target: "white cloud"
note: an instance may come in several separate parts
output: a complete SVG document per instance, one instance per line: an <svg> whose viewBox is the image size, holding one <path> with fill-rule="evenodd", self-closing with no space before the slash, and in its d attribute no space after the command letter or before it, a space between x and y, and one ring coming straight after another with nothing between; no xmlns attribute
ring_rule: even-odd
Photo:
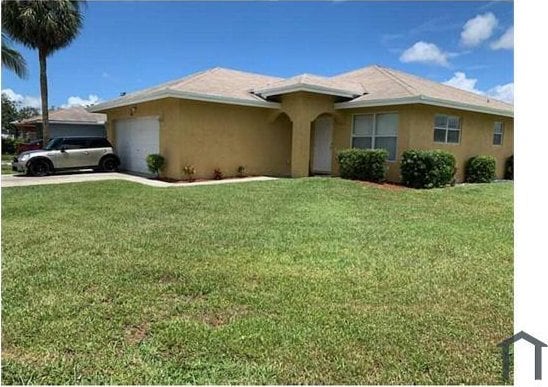
<svg viewBox="0 0 548 387"><path fill-rule="evenodd" d="M482 15L479 15L467 21L464 25L461 34L461 44L467 47L475 47L491 37L498 23L497 19L493 13L489 12Z"/></svg>
<svg viewBox="0 0 548 387"><path fill-rule="evenodd" d="M452 78L442 83L451 86L456 87L463 90L472 92L480 95L484 95L492 98L510 103L513 103L514 95L514 82L502 85L498 85L486 91L479 90L476 87L478 80L474 78L468 78L464 72L455 72Z"/></svg>
<svg viewBox="0 0 548 387"><path fill-rule="evenodd" d="M465 72L455 72L453 77L442 83L451 86L456 87L463 90L469 91L480 94L484 93L477 89L476 88L477 79L471 78L467 78Z"/></svg>
<svg viewBox="0 0 548 387"><path fill-rule="evenodd" d="M514 28L513 26L509 28L508 28L506 32L498 39L495 41L491 43L490 47L494 50L507 49L512 50L514 47Z"/></svg>
<svg viewBox="0 0 548 387"><path fill-rule="evenodd" d="M72 107L77 106L88 106L96 104L102 101L97 95L91 94L86 98L88 99L77 96L72 96L68 98L67 103L62 105L61 107L64 108Z"/></svg>
<svg viewBox="0 0 548 387"><path fill-rule="evenodd" d="M1 92L2 94L6 94L8 97L10 99L22 107L31 107L41 109L41 98L32 96L18 94L14 90L7 88L9 89L2 89Z"/></svg>
<svg viewBox="0 0 548 387"><path fill-rule="evenodd" d="M406 63L413 62L417 62L435 64L443 66L449 66L448 58L451 54L444 52L434 44L422 41L419 41L409 48L404 51L400 57L400 61Z"/></svg>
<svg viewBox="0 0 548 387"><path fill-rule="evenodd" d="M498 85L492 88L487 91L487 95L495 99L501 100L506 102L513 103L514 97L514 83L512 82L502 85Z"/></svg>

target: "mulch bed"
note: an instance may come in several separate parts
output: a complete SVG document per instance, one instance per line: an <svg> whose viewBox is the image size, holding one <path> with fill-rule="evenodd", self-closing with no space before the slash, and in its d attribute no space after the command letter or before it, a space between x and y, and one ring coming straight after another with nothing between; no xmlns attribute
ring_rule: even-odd
<svg viewBox="0 0 548 387"><path fill-rule="evenodd" d="M178 179L163 177L150 177L149 180L154 180L171 183L190 183L188 180L182 179ZM224 179L218 179L219 180L232 179L239 178L252 177L252 175L248 175L244 176L226 176L222 178ZM195 179L191 181L193 182L192 183L198 182L211 181L215 181L216 179Z"/></svg>

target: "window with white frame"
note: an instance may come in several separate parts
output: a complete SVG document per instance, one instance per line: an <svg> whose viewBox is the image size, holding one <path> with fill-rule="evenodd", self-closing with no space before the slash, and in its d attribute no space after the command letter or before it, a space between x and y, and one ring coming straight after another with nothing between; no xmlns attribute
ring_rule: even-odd
<svg viewBox="0 0 548 387"><path fill-rule="evenodd" d="M493 145L502 145L503 141L503 135L504 127L503 122L498 121L494 123L493 143Z"/></svg>
<svg viewBox="0 0 548 387"><path fill-rule="evenodd" d="M388 152L388 161L396 161L399 118L397 113L378 113L374 114L362 114L354 116L352 134L352 148L375 149L386 149Z"/></svg>
<svg viewBox="0 0 548 387"><path fill-rule="evenodd" d="M435 114L434 133L434 142L443 143L458 144L460 141L461 130L461 126L460 117L441 114Z"/></svg>

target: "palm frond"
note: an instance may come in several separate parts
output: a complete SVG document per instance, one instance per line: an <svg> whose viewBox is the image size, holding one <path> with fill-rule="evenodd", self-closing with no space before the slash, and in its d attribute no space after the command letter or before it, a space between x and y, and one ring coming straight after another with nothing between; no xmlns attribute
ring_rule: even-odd
<svg viewBox="0 0 548 387"><path fill-rule="evenodd" d="M28 70L26 62L23 56L19 52L8 45L5 41L6 37L2 35L1 53L2 61L2 65L14 72L18 76L21 78L26 78L28 75Z"/></svg>
<svg viewBox="0 0 548 387"><path fill-rule="evenodd" d="M33 49L41 49L49 55L58 50L67 46L78 36L83 24L83 16L81 9L84 3L80 1L58 0L24 1L10 1L2 0L2 29L15 41Z"/></svg>

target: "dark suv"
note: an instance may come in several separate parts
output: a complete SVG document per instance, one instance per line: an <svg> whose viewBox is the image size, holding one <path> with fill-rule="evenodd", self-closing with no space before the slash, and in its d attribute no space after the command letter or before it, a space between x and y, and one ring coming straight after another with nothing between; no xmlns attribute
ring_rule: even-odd
<svg viewBox="0 0 548 387"><path fill-rule="evenodd" d="M106 138L100 137L56 137L51 139L43 149L23 152L13 159L12 168L15 171L26 173L33 176L44 176L61 170L82 169L87 169L91 168L95 170L110 171L116 171L121 162L115 153L112 146Z"/></svg>

